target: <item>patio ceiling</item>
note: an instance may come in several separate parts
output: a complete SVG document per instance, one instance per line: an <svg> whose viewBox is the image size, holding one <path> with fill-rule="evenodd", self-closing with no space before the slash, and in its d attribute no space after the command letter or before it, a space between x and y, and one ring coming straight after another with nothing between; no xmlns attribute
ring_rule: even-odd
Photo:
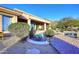
<svg viewBox="0 0 79 59"><path fill-rule="evenodd" d="M44 25L44 23L42 22L37 22L39 21L32 20L31 23L38 25Z"/></svg>

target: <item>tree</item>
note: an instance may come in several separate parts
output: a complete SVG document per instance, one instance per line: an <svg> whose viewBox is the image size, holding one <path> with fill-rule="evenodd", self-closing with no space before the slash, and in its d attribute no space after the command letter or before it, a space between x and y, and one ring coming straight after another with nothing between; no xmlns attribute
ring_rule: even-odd
<svg viewBox="0 0 79 59"><path fill-rule="evenodd" d="M72 30L72 27L79 27L79 20L77 19L75 19L71 17L67 17L65 18L64 18L59 21L58 22L57 27L61 29L66 29L71 28Z"/></svg>
<svg viewBox="0 0 79 59"><path fill-rule="evenodd" d="M55 21L51 21L50 27L51 25L52 30L55 30L56 28L57 22Z"/></svg>

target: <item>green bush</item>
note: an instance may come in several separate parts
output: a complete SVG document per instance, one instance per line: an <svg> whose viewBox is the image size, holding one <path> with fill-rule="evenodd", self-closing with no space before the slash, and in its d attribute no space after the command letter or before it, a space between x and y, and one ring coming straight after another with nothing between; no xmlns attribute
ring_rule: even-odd
<svg viewBox="0 0 79 59"><path fill-rule="evenodd" d="M19 22L17 23L12 23L9 27L8 29L12 34L22 38L28 36L29 34L29 25L27 23Z"/></svg>
<svg viewBox="0 0 79 59"><path fill-rule="evenodd" d="M45 36L50 37L54 36L54 31L51 29L47 29L45 33Z"/></svg>

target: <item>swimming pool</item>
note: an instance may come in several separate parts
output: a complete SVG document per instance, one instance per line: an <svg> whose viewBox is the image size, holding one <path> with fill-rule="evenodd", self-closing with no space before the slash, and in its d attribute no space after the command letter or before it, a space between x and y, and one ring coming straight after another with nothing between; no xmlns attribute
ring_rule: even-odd
<svg viewBox="0 0 79 59"><path fill-rule="evenodd" d="M61 54L79 54L79 48L75 46L64 41L58 38L54 37L53 37L51 41L51 45L57 49Z"/></svg>

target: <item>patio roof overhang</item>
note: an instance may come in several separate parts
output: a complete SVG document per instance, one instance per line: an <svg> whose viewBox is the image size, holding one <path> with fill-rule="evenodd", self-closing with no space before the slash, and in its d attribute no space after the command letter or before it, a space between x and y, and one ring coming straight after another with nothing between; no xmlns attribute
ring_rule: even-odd
<svg viewBox="0 0 79 59"><path fill-rule="evenodd" d="M19 16L23 13L22 12L18 12L14 10L4 7L0 7L0 14L3 15L10 16L10 17L14 15Z"/></svg>
<svg viewBox="0 0 79 59"><path fill-rule="evenodd" d="M21 18L28 20L31 19L33 21L44 23L50 24L51 22L41 18L33 15L25 12L21 10L17 9L15 10L23 13Z"/></svg>
<svg viewBox="0 0 79 59"><path fill-rule="evenodd" d="M46 20L45 20L36 16L33 15L20 10L16 9L13 10L5 7L0 6L0 14L3 15L9 16L12 17L13 15L20 16L24 16L25 19L29 18L29 19L39 22L45 23L49 24L51 22Z"/></svg>
<svg viewBox="0 0 79 59"><path fill-rule="evenodd" d="M30 19L32 19L32 20L40 22L49 24L51 22L44 19L40 18L36 16L30 15Z"/></svg>

